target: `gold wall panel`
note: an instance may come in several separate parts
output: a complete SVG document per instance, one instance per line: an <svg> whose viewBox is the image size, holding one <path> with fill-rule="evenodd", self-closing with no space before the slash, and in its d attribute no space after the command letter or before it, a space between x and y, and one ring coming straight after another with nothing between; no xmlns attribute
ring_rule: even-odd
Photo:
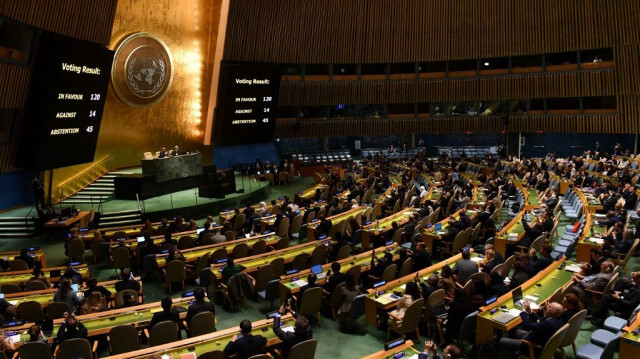
<svg viewBox="0 0 640 359"><path fill-rule="evenodd" d="M196 150L202 151L205 162L211 162L212 152L211 146L202 145L212 69L219 21L221 0L119 0L117 6L109 49L115 49L126 36L138 32L148 32L156 35L166 43L174 59L174 78L170 91L162 101L152 107L139 109L133 108L120 101L110 84L95 157L99 159L109 155L114 156L114 167L138 166L145 151L156 152L163 146L168 148L178 144L183 151ZM87 164L54 170L54 185L89 168L93 164Z"/></svg>

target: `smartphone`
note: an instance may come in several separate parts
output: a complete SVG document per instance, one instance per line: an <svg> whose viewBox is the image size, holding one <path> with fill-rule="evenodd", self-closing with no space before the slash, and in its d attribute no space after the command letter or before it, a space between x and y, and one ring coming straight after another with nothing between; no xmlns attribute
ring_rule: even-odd
<svg viewBox="0 0 640 359"><path fill-rule="evenodd" d="M73 291L78 292L79 288L79 285L77 284L72 284L71 286Z"/></svg>

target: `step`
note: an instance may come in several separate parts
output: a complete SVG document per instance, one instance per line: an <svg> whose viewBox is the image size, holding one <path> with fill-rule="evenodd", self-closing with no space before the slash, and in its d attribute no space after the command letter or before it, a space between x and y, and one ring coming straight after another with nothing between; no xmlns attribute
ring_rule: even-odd
<svg viewBox="0 0 640 359"><path fill-rule="evenodd" d="M67 204L95 204L98 202L95 198L93 201L89 199L78 199L71 198L64 200L63 204L64 203Z"/></svg>
<svg viewBox="0 0 640 359"><path fill-rule="evenodd" d="M0 217L0 227L1 225L12 224L23 224L26 222L32 223L36 220L32 217L24 218L26 217Z"/></svg>
<svg viewBox="0 0 640 359"><path fill-rule="evenodd" d="M30 236L30 234L26 232L16 232L12 233L0 233L0 237L5 238L25 238Z"/></svg>
<svg viewBox="0 0 640 359"><path fill-rule="evenodd" d="M115 221L111 222L111 221L106 222L101 219L100 222L100 226L101 228L110 227L133 224L138 224L140 220L128 220L130 221L125 220L119 221Z"/></svg>
<svg viewBox="0 0 640 359"><path fill-rule="evenodd" d="M33 225L35 222L33 220L23 221L25 220L21 221L8 221L0 222L0 228L3 228L7 226L18 226Z"/></svg>
<svg viewBox="0 0 640 359"><path fill-rule="evenodd" d="M113 216L117 216L127 214L140 214L141 212L137 209L133 210L129 210L110 212L106 212L102 214L102 218Z"/></svg>
<svg viewBox="0 0 640 359"><path fill-rule="evenodd" d="M84 188L90 188L94 187L99 188L106 188L113 189L114 187L113 183L112 182L106 183L97 183L95 182Z"/></svg>
<svg viewBox="0 0 640 359"><path fill-rule="evenodd" d="M111 172L108 173L102 177L110 176L115 177L119 175L128 175L133 174L133 172L115 171Z"/></svg>
<svg viewBox="0 0 640 359"><path fill-rule="evenodd" d="M86 196L96 196L100 197L101 196L105 196L107 197L112 195L113 193L113 191L79 191L75 196L79 195Z"/></svg>
<svg viewBox="0 0 640 359"><path fill-rule="evenodd" d="M105 217L101 217L101 221L107 220L111 221L112 220L118 220L131 219L135 219L140 220L140 214L131 214L129 215L113 216Z"/></svg>
<svg viewBox="0 0 640 359"><path fill-rule="evenodd" d="M28 227L24 226L18 226L6 227L0 226L0 232L13 231L26 231ZM32 228L34 226L29 226L29 228Z"/></svg>

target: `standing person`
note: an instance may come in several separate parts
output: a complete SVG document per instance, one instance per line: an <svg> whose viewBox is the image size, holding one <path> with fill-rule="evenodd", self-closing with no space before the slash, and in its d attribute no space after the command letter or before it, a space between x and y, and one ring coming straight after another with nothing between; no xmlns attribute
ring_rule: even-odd
<svg viewBox="0 0 640 359"><path fill-rule="evenodd" d="M38 172L32 181L31 186L34 194L35 206L39 213L42 213L46 207L45 204L45 195L44 186L42 182L40 174Z"/></svg>
<svg viewBox="0 0 640 359"><path fill-rule="evenodd" d="M226 357L234 355L239 359L246 359L253 356L266 353L265 347L267 342L266 338L260 335L251 335L252 326L251 321L245 319L240 322L241 335L235 335L225 348L224 353ZM276 318L277 321L280 318Z"/></svg>

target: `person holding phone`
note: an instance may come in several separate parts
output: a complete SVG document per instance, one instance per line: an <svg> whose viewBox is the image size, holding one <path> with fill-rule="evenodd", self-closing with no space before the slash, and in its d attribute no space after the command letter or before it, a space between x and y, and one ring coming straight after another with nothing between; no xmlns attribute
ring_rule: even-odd
<svg viewBox="0 0 640 359"><path fill-rule="evenodd" d="M438 348L433 341L425 341L425 347L424 351L418 354L418 359L427 359L431 355L433 359L459 359L461 355L461 350L457 345L453 344L448 345L444 348L442 354L442 358L438 352Z"/></svg>

